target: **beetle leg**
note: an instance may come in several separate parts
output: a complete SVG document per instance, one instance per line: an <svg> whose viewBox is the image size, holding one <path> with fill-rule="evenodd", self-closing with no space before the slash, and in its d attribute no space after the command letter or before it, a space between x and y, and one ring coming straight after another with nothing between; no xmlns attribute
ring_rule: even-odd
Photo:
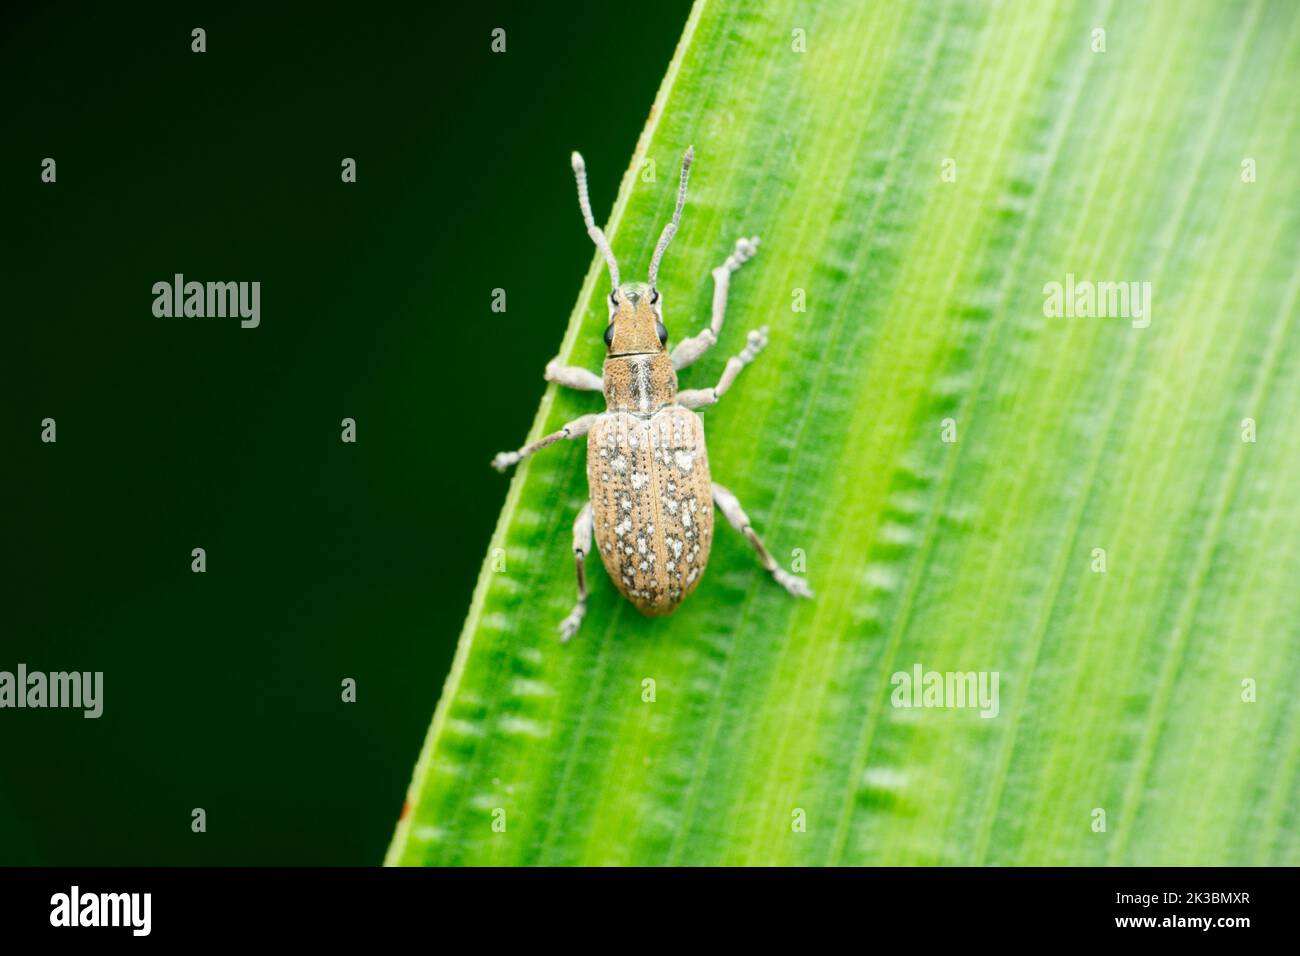
<svg viewBox="0 0 1300 956"><path fill-rule="evenodd" d="M599 416L595 414L589 414L570 421L561 429L515 451L500 452L493 458L492 467L502 472L519 461L559 441L586 435Z"/></svg>
<svg viewBox="0 0 1300 956"><path fill-rule="evenodd" d="M754 529L735 495L728 489L714 481L712 485L712 495L717 506L732 526L746 536L758 554L761 563L790 594L800 597L810 598L814 595L804 579L789 572L780 567L767 549Z"/></svg>
<svg viewBox="0 0 1300 956"><path fill-rule="evenodd" d="M767 326L748 332L746 347L740 353L729 360L717 385L710 389L692 389L679 392L677 396L677 403L689 408L705 407L715 404L730 387L742 369L754 360L767 344Z"/></svg>
<svg viewBox="0 0 1300 956"><path fill-rule="evenodd" d="M600 376L584 368L573 366L562 365L557 358L548 363L546 367L544 377L546 381L558 383L562 386L577 390L588 391L603 391L603 380Z"/></svg>
<svg viewBox="0 0 1300 956"><path fill-rule="evenodd" d="M585 614L588 594L585 571L585 559L592 543L593 529L593 519L591 503L587 501L580 510L575 520L573 531L573 549L575 560L577 587L577 601L567 617L560 623L561 640L567 642L578 630Z"/></svg>
<svg viewBox="0 0 1300 956"><path fill-rule="evenodd" d="M688 366L705 353L717 340L723 325L731 275L756 253L759 237L737 239L734 251L721 265L713 270L714 291L710 326L696 335L681 341L672 351L672 362L674 369L679 370Z"/></svg>

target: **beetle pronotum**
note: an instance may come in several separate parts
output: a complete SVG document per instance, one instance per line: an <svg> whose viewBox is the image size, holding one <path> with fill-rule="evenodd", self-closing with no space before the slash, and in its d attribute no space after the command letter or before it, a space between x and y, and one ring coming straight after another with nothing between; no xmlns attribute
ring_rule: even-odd
<svg viewBox="0 0 1300 956"><path fill-rule="evenodd" d="M590 497L575 519L573 539L577 581L577 603L559 626L565 641L577 632L586 611L585 560L594 537L605 568L618 590L642 612L653 617L670 613L697 587L709 557L713 528L713 506L750 541L765 569L794 596L813 596L805 581L781 568L763 544L734 494L711 480L702 420L695 410L715 404L767 343L767 327L748 332L745 348L729 360L715 387L678 391L677 371L699 359L717 340L723 326L730 276L756 252L759 238L741 238L723 264L713 270L714 291L710 326L668 350L657 278L661 258L677 230L684 204L694 150L687 148L683 161L675 210L652 255L647 283L620 283L618 265L606 236L594 221L588 195L584 161L577 151L571 156L586 230L607 262L611 283L603 375L552 360L545 369L545 379L572 389L603 392L608 406L604 413L584 415L538 441L514 451L498 453L491 464L500 471L561 440L587 436L587 469Z"/></svg>

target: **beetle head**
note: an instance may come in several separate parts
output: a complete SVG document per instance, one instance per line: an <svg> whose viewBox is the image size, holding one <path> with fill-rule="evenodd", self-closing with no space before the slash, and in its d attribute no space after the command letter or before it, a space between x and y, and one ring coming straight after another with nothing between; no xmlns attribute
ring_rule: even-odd
<svg viewBox="0 0 1300 956"><path fill-rule="evenodd" d="M647 283L625 283L612 292L609 298L610 320L604 336L609 356L662 352L666 349L667 331L662 322L662 296Z"/></svg>
<svg viewBox="0 0 1300 956"><path fill-rule="evenodd" d="M690 168L693 160L693 148L688 148L683 158L677 201L671 221L664 227L650 263L648 283L620 283L618 264L604 233L594 222L587 190L585 163L578 152L572 153L572 164L577 182L580 206L589 235L606 260L611 280L612 290L609 297L609 322L605 334L605 341L610 355L645 354L666 351L667 332L662 321L662 298L656 286L660 262L678 227L684 205Z"/></svg>

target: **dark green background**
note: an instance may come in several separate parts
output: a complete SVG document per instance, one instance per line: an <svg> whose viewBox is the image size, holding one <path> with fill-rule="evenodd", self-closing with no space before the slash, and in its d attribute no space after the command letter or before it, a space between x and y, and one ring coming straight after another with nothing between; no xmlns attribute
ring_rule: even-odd
<svg viewBox="0 0 1300 956"><path fill-rule="evenodd" d="M507 482L487 467L492 454L523 439L592 251L577 210L567 155L578 146L588 158L597 219L604 219L690 7L680 2L645 6L518 3L384 8L373 4L39 7L6 12L0 35L0 165L4 311L0 358L3 393L3 618L0 622L0 669L104 671L105 715L94 721L72 711L0 710L0 864L375 864L381 860L448 665ZM261 327L244 331L236 319L154 318L151 285L178 272L198 281L262 281ZM357 158L358 184L340 183L341 158ZM58 184L39 182L43 157L57 159ZM339 441L344 416L358 420L358 444ZM190 573L191 548L207 549L207 574ZM40 443L40 421L57 419L58 444ZM208 53L190 52L192 27L207 29ZM358 703L340 702L342 678L358 680ZM490 31L507 29L507 53L490 52ZM193 807L207 810L208 832L191 833ZM507 313L490 311L495 287L507 290Z"/></svg>

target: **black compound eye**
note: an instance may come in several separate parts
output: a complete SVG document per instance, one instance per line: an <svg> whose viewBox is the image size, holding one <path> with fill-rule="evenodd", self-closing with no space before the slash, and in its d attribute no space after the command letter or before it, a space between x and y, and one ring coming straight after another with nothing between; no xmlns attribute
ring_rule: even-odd
<svg viewBox="0 0 1300 956"><path fill-rule="evenodd" d="M660 296L657 289L652 289L652 294L649 302L653 305L659 303Z"/></svg>
<svg viewBox="0 0 1300 956"><path fill-rule="evenodd" d="M667 343L668 333L666 328L662 323L657 321L656 324L656 329L660 344L663 345Z"/></svg>
<svg viewBox="0 0 1300 956"><path fill-rule="evenodd" d="M609 296L609 301L611 305L616 307L618 304L618 295L617 290L612 290Z"/></svg>
<svg viewBox="0 0 1300 956"><path fill-rule="evenodd" d="M612 343L614 332L614 325L612 322L608 324L604 334L604 341L607 348L612 347Z"/></svg>

